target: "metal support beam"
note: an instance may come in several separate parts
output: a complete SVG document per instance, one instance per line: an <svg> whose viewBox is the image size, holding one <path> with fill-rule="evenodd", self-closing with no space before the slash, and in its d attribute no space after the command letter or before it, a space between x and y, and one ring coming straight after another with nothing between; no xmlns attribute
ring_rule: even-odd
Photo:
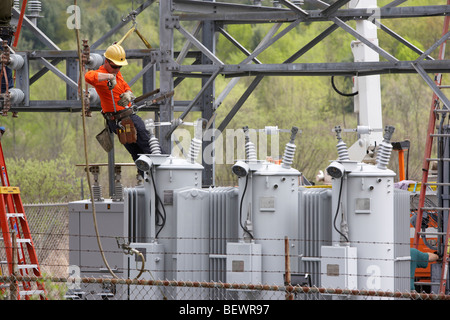
<svg viewBox="0 0 450 320"><path fill-rule="evenodd" d="M251 53L237 41L227 32L221 27L218 27L218 31L228 40L234 45L242 52L246 55L250 57ZM252 61L258 64L262 64L261 63L257 58L253 58Z"/></svg>
<svg viewBox="0 0 450 320"><path fill-rule="evenodd" d="M423 55L424 53L421 49L418 48L402 37L381 23L379 23L380 29L401 43L420 55L421 55L426 59L433 60L433 58L427 54L425 55Z"/></svg>
<svg viewBox="0 0 450 320"><path fill-rule="evenodd" d="M40 62L43 64L50 70L54 73L61 79L67 83L72 89L78 90L78 84L75 82L70 78L59 70L59 69L54 66L47 60L43 58L40 58Z"/></svg>
<svg viewBox="0 0 450 320"><path fill-rule="evenodd" d="M307 17L309 16L308 12L305 11L296 5L287 0L280 0L280 2L287 6L289 8L296 13L303 17Z"/></svg>
<svg viewBox="0 0 450 320"><path fill-rule="evenodd" d="M446 109L450 111L450 102L446 96L445 95L431 78L430 78L420 62L413 62L412 65L414 68L433 91L436 95L443 103Z"/></svg>
<svg viewBox="0 0 450 320"><path fill-rule="evenodd" d="M366 38L344 22L338 18L333 18L332 20L340 27L359 40L376 52L385 58L389 61L394 62L394 63L399 61L398 59L394 57L371 41Z"/></svg>
<svg viewBox="0 0 450 320"><path fill-rule="evenodd" d="M324 10L310 10L308 17L301 17L290 9L249 6L241 8L236 6L234 11L228 7L221 7L218 2L208 6L208 2L183 0L184 2L197 4L201 3L202 8L197 11L187 8L178 15L180 21L201 21L214 19L217 22L225 24L245 24L264 23L291 22L299 19L303 22L311 22L329 21L335 17L345 21L350 20L367 20L373 15L373 11L366 8L346 9L338 10L332 14L328 15L324 15ZM379 12L383 19L416 18L434 16L444 16L450 13L450 5L431 5L429 6L391 7L382 7ZM173 0L173 1L178 2L182 0ZM262 8L265 10L257 10Z"/></svg>
<svg viewBox="0 0 450 320"><path fill-rule="evenodd" d="M432 52L436 49L447 40L450 36L450 31L445 34L428 49L417 58L416 61L420 61L424 59Z"/></svg>
<svg viewBox="0 0 450 320"><path fill-rule="evenodd" d="M220 73L223 67L223 63L219 60L220 63L216 72L213 73L209 79L203 77L201 80L202 87L199 93L201 97L201 118L210 122L210 126L209 130L215 130L214 111L215 87L214 83L216 78ZM209 143L206 139L202 139L202 164L204 168L202 176L202 185L205 187L211 186L215 184L215 173L214 156L213 154L211 159L205 156L205 151L208 147ZM202 43L206 49L216 57L216 22L213 20L209 20L203 22L202 37ZM206 54L202 54L201 59L201 64L212 65L216 62ZM206 124L204 121L202 129L204 131ZM207 0L207 2L215 2L215 0ZM182 117L186 116L186 112L183 112ZM188 111L189 110L191 106L188 106Z"/></svg>
<svg viewBox="0 0 450 320"><path fill-rule="evenodd" d="M159 2L160 22L159 30L160 34L160 52L165 52L169 58L173 59L173 51L174 39L173 28L170 23L173 21L172 10L172 0L167 0ZM160 69L160 89L162 94L172 92L174 87L173 82L173 75L170 66L170 62L167 60L163 60L159 63ZM174 117L173 102L173 97L163 100L160 106L159 115L159 122L168 122L172 121ZM172 144L171 140L166 138L166 134L171 129L165 126L159 126L159 138L162 152L166 154L170 154L172 149Z"/></svg>
<svg viewBox="0 0 450 320"><path fill-rule="evenodd" d="M109 31L105 34L99 39L90 46L92 50L96 49L102 44L110 37L131 21L133 20L148 7L153 3L156 1L154 0L149 0L140 6L135 10L131 12Z"/></svg>
<svg viewBox="0 0 450 320"><path fill-rule="evenodd" d="M328 17L334 13L343 6L351 0L338 0L335 2L327 8L322 11L322 15Z"/></svg>
<svg viewBox="0 0 450 320"><path fill-rule="evenodd" d="M176 28L181 33L195 46L205 55L215 63L219 65L223 65L224 63L217 58L214 53L213 53L192 35L180 25L179 24Z"/></svg>
<svg viewBox="0 0 450 320"><path fill-rule="evenodd" d="M223 132L229 123L239 110L251 94L262 80L265 76L257 76L252 82L238 101L219 126L215 136L217 137L219 135Z"/></svg>
<svg viewBox="0 0 450 320"><path fill-rule="evenodd" d="M305 10L291 0L279 0L285 7L262 6L203 0L167 0L161 1L147 0L91 45L91 53L103 54L103 50L97 50L105 41L131 22L153 4L158 2L160 20L159 31L160 47L150 50L127 50L127 59L142 59L142 69L128 83L134 85L143 78L143 92L155 90L156 73L159 69L159 85L162 94L170 92L184 79L201 80L199 90L192 101L177 101L173 98L164 100L157 104L140 109L154 112L160 122L171 122L174 118L174 112L181 112L181 120L193 111L200 111L211 127L215 128L215 118L216 110L242 76L255 78L218 127L218 135L225 129L265 76L315 76L352 75L361 76L398 73L418 73L440 97L448 108L448 100L430 79L426 73L450 73L450 60L433 60L431 52L448 38L449 33L437 41L434 45L424 52L381 23L380 28L389 35L418 54L419 58L413 64L409 61L400 61L366 36L349 26L350 21L361 21L373 18L373 11L362 8L349 8L343 7L351 0L336 0L329 4L322 0L304 0L309 4L314 4L314 10ZM18 70L16 84L24 91L26 98L20 106L12 106L11 111L50 112L80 112L81 104L77 97L77 74L74 69L77 59L76 51L63 51L26 17L23 24L50 50L36 51L24 53L26 69ZM294 62L319 44L340 27L388 61L297 63ZM294 53L282 63L266 64L257 57L283 37L303 23L330 22L323 31L305 45L294 49ZM394 0L378 10L383 20L407 18L442 17L450 14L450 5L410 6L398 6L407 0ZM30 101L29 86L39 81L49 69L65 82L67 90L66 95L67 101ZM232 35L227 29L228 24L248 24L263 23L274 25L263 40L252 52L239 43L239 35ZM215 49L217 30L239 50L246 55L239 64L231 65ZM157 133L164 153L170 153L172 148L170 135L174 129L162 126ZM178 30L186 41L176 60L174 60L174 29ZM215 80L219 74L232 79L215 100ZM205 163L204 185L211 185L214 181L214 166ZM28 68L30 60L39 61L44 67L29 79ZM60 71L55 65L67 61L66 74ZM184 24L194 21L192 31L187 31ZM183 64L186 57L192 57L196 61ZM99 105L90 105L93 111L101 110ZM13 15L17 18L20 12L13 10ZM199 49L193 53L192 47ZM281 25L286 27L280 31Z"/></svg>
<svg viewBox="0 0 450 320"><path fill-rule="evenodd" d="M251 61L251 60L257 56L271 45L288 33L290 31L296 27L300 22L300 20L296 20L269 40L268 40L263 44L258 47L255 51L240 63L240 65L246 64Z"/></svg>
<svg viewBox="0 0 450 320"><path fill-rule="evenodd" d="M408 0L395 0L390 3L385 5L383 8L390 8L395 7L407 1Z"/></svg>

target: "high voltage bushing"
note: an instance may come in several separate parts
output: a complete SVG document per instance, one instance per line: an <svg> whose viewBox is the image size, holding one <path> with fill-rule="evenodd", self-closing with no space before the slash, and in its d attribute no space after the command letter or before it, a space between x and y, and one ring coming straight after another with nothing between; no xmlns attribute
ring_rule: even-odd
<svg viewBox="0 0 450 320"><path fill-rule="evenodd" d="M290 141L286 144L284 153L282 161L282 167L286 169L290 169L295 155L296 146L294 143L296 136L298 132L298 128L296 127L292 127Z"/></svg>
<svg viewBox="0 0 450 320"><path fill-rule="evenodd" d="M194 163L201 149L202 141L199 139L194 137L191 141L191 142L188 154L188 160L192 163Z"/></svg>
<svg viewBox="0 0 450 320"><path fill-rule="evenodd" d="M102 195L102 186L98 185L94 185L92 186L93 196L94 200L99 201L103 201L104 199Z"/></svg>
<svg viewBox="0 0 450 320"><path fill-rule="evenodd" d="M343 140L342 141L341 134L342 130L341 130L340 126L335 126L336 137L337 137L338 142L336 146L339 158L339 160L350 160L348 151L347 146Z"/></svg>
<svg viewBox="0 0 450 320"><path fill-rule="evenodd" d="M395 129L393 126L386 126L385 129L384 139L381 143L378 150L377 157L377 168L384 170L387 166L389 162L391 153L393 147L390 141L392 136Z"/></svg>
<svg viewBox="0 0 450 320"><path fill-rule="evenodd" d="M202 121L197 121L197 123L195 129L194 128L195 133L194 137L191 141L190 148L188 152L188 160L192 163L194 163L199 154L202 147L202 140L201 142L202 134Z"/></svg>
<svg viewBox="0 0 450 320"><path fill-rule="evenodd" d="M114 194L112 198L113 201L122 201L123 199L123 187L121 183L121 167L119 166L115 166L114 171L115 177Z"/></svg>
<svg viewBox="0 0 450 320"><path fill-rule="evenodd" d="M27 4L28 13L27 16L32 22L34 24L36 24L38 18L42 18L42 16L40 14L42 10L42 6L41 1L37 0L29 0Z"/></svg>
<svg viewBox="0 0 450 320"><path fill-rule="evenodd" d="M28 10L30 13L33 12L38 12L38 13L42 11L42 6L41 1L37 0L29 0L27 6Z"/></svg>
<svg viewBox="0 0 450 320"><path fill-rule="evenodd" d="M257 161L257 157L255 145L254 144L250 139L248 126L244 126L243 129L245 136L245 145L246 159L251 162L252 161L256 162Z"/></svg>
<svg viewBox="0 0 450 320"><path fill-rule="evenodd" d="M149 132L150 136L149 142L151 153L152 154L157 155L161 155L161 149L159 141L154 132L155 127L153 119L146 119L145 122L145 127L148 132Z"/></svg>
<svg viewBox="0 0 450 320"><path fill-rule="evenodd" d="M94 200L99 201L103 201L104 199L102 195L102 185L101 187L98 180L99 174L99 170L100 170L98 166L91 166L89 169L89 173L90 171L93 176L94 180L94 185L93 183L92 188L93 196Z"/></svg>
<svg viewBox="0 0 450 320"><path fill-rule="evenodd" d="M161 155L161 149L159 141L154 134L151 134L150 141L149 139L151 154L157 155Z"/></svg>

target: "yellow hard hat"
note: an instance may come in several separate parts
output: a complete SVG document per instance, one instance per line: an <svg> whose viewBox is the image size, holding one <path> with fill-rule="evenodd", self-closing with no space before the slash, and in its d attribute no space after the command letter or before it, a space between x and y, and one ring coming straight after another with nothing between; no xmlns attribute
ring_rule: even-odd
<svg viewBox="0 0 450 320"><path fill-rule="evenodd" d="M114 45L109 46L105 52L104 54L105 58L109 59L110 60L116 65L121 66L127 65L128 63L126 59L126 55L125 51L121 45L117 44L112 44Z"/></svg>

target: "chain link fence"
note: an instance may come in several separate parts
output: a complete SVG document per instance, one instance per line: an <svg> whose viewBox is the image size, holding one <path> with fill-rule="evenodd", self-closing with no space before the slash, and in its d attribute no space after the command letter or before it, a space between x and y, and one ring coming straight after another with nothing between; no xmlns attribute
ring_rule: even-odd
<svg viewBox="0 0 450 320"><path fill-rule="evenodd" d="M445 295L429 293L407 292L389 292L373 290L354 290L285 285L287 286L220 283L216 282L180 281L100 278L13 276L1 276L0 280L2 284L0 298L8 300L24 299L29 300L173 300L227 300L236 301L275 300L371 300L401 299L418 300L450 300L450 295ZM25 283L31 283L38 286L44 290L34 289L27 294L19 288L25 285Z"/></svg>
<svg viewBox="0 0 450 320"><path fill-rule="evenodd" d="M106 270L93 276L80 273L80 266L71 266L69 260L69 255L71 250L69 246L69 213L67 204L34 204L24 206L38 257L42 276L38 277L23 274L10 276L6 267L2 265L2 274L0 278L0 298L5 300L24 299L40 299L44 297L49 300L195 300L209 301L294 300L361 300L384 299L441 300L450 300L450 295L442 295L430 293L404 292L389 292L370 290L350 290L335 288L322 288L311 286L244 284L213 282L189 281L172 281L161 279L146 269L139 270L139 262L129 268L135 268L138 276L128 278L116 275L113 270ZM91 249L92 253L100 255L100 250L96 247ZM24 289L27 285L36 292L28 291L26 295ZM40 289L44 289L45 294L41 295ZM125 275L118 269L118 275ZM121 249L116 250L122 254Z"/></svg>

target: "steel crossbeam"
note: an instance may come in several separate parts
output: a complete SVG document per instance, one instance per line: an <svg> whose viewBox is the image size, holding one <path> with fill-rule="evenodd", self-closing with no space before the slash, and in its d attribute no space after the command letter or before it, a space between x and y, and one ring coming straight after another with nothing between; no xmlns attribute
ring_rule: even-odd
<svg viewBox="0 0 450 320"><path fill-rule="evenodd" d="M377 22L381 30L418 54L419 58L414 62L400 60L350 26L349 22L365 20L375 22L374 8L351 8L348 0L337 0L329 4L320 0L304 0L310 10L290 0L275 1L278 5L267 6L247 1L240 3L209 0L168 0L162 1L148 0L124 17L111 29L90 45L91 53L103 54L99 47L109 38L150 9L159 6L159 48L141 50L127 48L127 58L142 61L142 70L131 79L130 84L134 85L142 78L144 92L154 90L155 80L158 75L162 94L175 90L177 85L187 79L201 78L202 84L192 101L175 100L176 96L142 109L156 112L160 121L173 121L175 111L182 112L184 117L188 112L200 111L213 127L216 111L241 77L255 77L218 128L219 132L224 129L265 76L316 76L355 75L360 76L393 73L417 73L427 80L426 73L450 73L450 61L433 59L433 51L446 40L449 35L442 36L432 47L422 51L399 34L387 27L384 22L390 19L418 19L422 17L431 17L439 19L450 14L450 5L408 6L407 0L394 0L375 11L384 20ZM79 75L73 66L77 64L77 52L61 50L52 40L29 19L25 16L23 24L46 46L46 50L27 52L17 52L25 58L23 70L17 70L18 86L25 94L25 101L11 107L11 111L34 112L56 111L61 112L80 112L81 102L77 96ZM376 52L385 60L369 62L344 62L296 63L299 58L314 48L338 29L342 29ZM290 32L295 32L303 23L330 22L323 31L284 61L277 64L267 64L259 58L260 54L271 47L277 45L277 41ZM65 82L67 90L67 100L33 100L29 88L40 80L46 72L52 72ZM229 24L272 24L273 28L256 48L251 50L240 44L238 36L226 29ZM229 64L215 49L215 40L219 36L230 42L237 50L246 54L240 64ZM215 99L215 79L219 74L234 79ZM161 144L164 150L171 150L170 128L161 128L159 134ZM29 61L40 61L42 68L33 75L29 74ZM185 44L179 53L174 50L174 39L178 36L184 37ZM66 74L56 66L64 60L68 63ZM191 33L186 26L191 22L196 22ZM91 110L100 110L99 105L92 103ZM17 18L20 13L15 8L13 14ZM211 177L206 177L207 184L211 183ZM193 63L188 61L187 57L195 59Z"/></svg>

